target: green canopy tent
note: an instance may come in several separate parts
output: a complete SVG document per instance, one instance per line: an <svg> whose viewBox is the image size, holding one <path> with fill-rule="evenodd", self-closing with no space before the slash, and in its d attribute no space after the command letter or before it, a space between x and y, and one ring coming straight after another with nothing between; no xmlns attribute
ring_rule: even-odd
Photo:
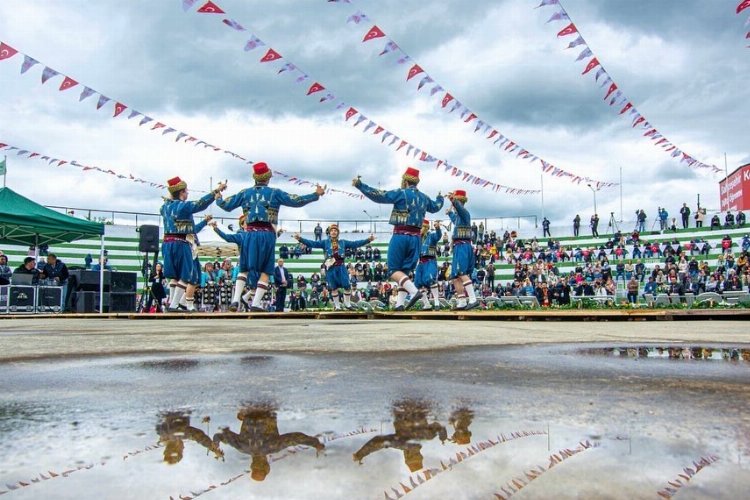
<svg viewBox="0 0 750 500"><path fill-rule="evenodd" d="M32 246L37 248L41 245L51 245L75 241L81 239L99 237L101 242L100 257L100 263L104 252L104 224L91 222L66 215L40 205L8 188L0 188L0 244L14 244ZM103 312L103 268L100 273L100 312Z"/></svg>

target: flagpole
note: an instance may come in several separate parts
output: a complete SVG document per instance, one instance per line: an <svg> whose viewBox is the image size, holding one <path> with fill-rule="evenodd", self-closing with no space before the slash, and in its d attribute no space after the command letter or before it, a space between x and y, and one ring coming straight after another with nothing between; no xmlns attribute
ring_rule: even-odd
<svg viewBox="0 0 750 500"><path fill-rule="evenodd" d="M543 174L540 174L541 190L541 213L543 220L545 215L544 210L544 196L543 191L544 187L543 180Z"/></svg>

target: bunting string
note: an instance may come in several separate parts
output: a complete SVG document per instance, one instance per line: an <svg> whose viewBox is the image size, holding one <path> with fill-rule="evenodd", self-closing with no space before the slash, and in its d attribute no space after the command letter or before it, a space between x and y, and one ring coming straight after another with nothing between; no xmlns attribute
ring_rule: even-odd
<svg viewBox="0 0 750 500"><path fill-rule="evenodd" d="M16 152L16 155L29 159L35 159L46 162L47 164L59 167L66 166L79 168L82 172L93 171L111 175L119 179L129 180L136 183L149 185L150 187L162 189L166 187L165 185L140 178L135 176L131 173L127 174L118 173L110 169L101 168L96 166L91 166L82 164L75 160L65 160L35 152L34 151L3 143L0 143L0 150L7 153Z"/></svg>
<svg viewBox="0 0 750 500"><path fill-rule="evenodd" d="M719 460L719 457L714 455L709 455L706 457L702 457L697 461L693 461L692 467L685 467L681 473L675 478L673 480L667 481L668 485L657 492L657 495L662 498L668 499L677 494L679 489L686 487L693 477L704 468Z"/></svg>
<svg viewBox="0 0 750 500"><path fill-rule="evenodd" d="M736 6L736 14L738 15L747 9L750 9L750 0L743 0ZM744 25L746 27L750 26L750 15L746 21ZM750 41L750 30L746 34L745 39ZM746 48L750 48L749 44Z"/></svg>
<svg viewBox="0 0 750 500"><path fill-rule="evenodd" d="M372 25L362 39L362 43L366 43L376 39L384 43L383 49L378 56L387 56L382 60L388 60L400 66L409 64L410 66L406 74L406 82L419 81L416 88L417 92L429 88L430 97L437 97L440 101L440 108L463 122L473 129L473 134L480 134L488 141L492 141L492 145L501 151L532 163L539 160L542 172L557 178L567 179L576 184L593 184L599 189L618 186L619 183L602 181L568 171L544 160L504 134L469 108L456 98L454 93L449 91L426 72L422 66L410 56L376 24ZM357 25L364 23L369 24L376 22L361 10L347 18L347 23L352 22Z"/></svg>
<svg viewBox="0 0 750 500"><path fill-rule="evenodd" d="M139 127L151 123L150 131L161 131L162 137L174 134L175 142L197 145L216 152L222 152L246 164L252 165L254 162L234 152L209 143L185 132L179 130L140 112L118 100L109 97L84 84L79 99L79 103L97 94L96 109L100 110L113 102L113 120L124 114L124 110L131 109L127 119L140 118ZM19 54L25 57L19 73L24 74L36 65L44 66L41 77L41 83L44 84L52 78L59 76L63 78L58 91L63 92L79 85L79 81L54 69L5 43L0 40L0 62ZM69 165L82 167L84 171L89 170L95 170L117 176L122 179L127 179L152 185L152 187L164 188L164 185L136 178L130 174L126 176L114 172L108 169L101 169L97 167L88 167L63 160L54 159L50 164L58 161L58 166ZM322 183L306 180L286 174L274 169L273 173L297 185L310 185L314 186ZM360 193L355 193L332 188L327 188L327 192L342 194L355 198L364 198ZM26 151L30 158L35 158L37 154ZM184 0L185 3L196 3L189 0Z"/></svg>
<svg viewBox="0 0 750 500"><path fill-rule="evenodd" d="M194 12L202 14L217 15L223 25L237 32L243 33L246 38L244 49L247 53L264 46L265 54L259 59L259 63L266 64L274 68L277 75L286 75L298 84L304 84L307 88L306 95L317 98L320 104L328 103L334 104L337 111L344 111L343 120L356 128L363 123L362 131L380 138L380 143L397 152L403 150L405 155L424 163L434 163L436 170L440 170L467 183L497 192L502 191L506 193L523 195L539 193L541 190L522 189L508 186L495 181L485 179L451 164L447 160L439 159L397 135L337 97L330 89L325 86L273 48L267 46L265 42L246 28L236 20L222 16L227 13L213 1L208 1ZM197 2L192 0L183 0L183 10L190 11Z"/></svg>
<svg viewBox="0 0 750 500"><path fill-rule="evenodd" d="M587 60L582 75L587 75L595 69L595 81L600 87L607 89L603 101L622 116L630 120L633 128L643 132L643 136L651 140L654 146L658 147L675 159L679 158L679 164L686 163L689 167L704 169L710 169L714 172L722 172L718 167L701 162L679 148L655 128L625 95L609 74L591 49L559 0L543 0L536 8L548 6L555 6L556 10L547 22L565 22L569 23L556 34L559 39L575 35L575 39L567 44L567 49L583 47L576 61ZM750 8L750 0L744 1Z"/></svg>

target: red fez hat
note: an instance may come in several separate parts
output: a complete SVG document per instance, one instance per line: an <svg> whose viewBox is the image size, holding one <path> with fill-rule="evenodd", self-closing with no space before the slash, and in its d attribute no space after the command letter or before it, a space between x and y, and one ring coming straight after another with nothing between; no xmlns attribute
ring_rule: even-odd
<svg viewBox="0 0 750 500"><path fill-rule="evenodd" d="M415 168L411 167L407 167L407 168L402 177L402 179L410 182L411 183L415 184L419 183L419 170Z"/></svg>
<svg viewBox="0 0 750 500"><path fill-rule="evenodd" d="M454 193L455 197L456 196L466 197L466 193L465 190L455 190Z"/></svg>
<svg viewBox="0 0 750 500"><path fill-rule="evenodd" d="M168 189L171 194L175 194L182 190L186 189L187 187L186 183L178 176L170 179L167 181L168 185Z"/></svg>
<svg viewBox="0 0 750 500"><path fill-rule="evenodd" d="M258 162L253 165L253 177L256 182L266 182L272 177L272 173L268 166L265 162Z"/></svg>
<svg viewBox="0 0 750 500"><path fill-rule="evenodd" d="M424 219L423 221L423 225L429 225L429 221L428 219Z"/></svg>

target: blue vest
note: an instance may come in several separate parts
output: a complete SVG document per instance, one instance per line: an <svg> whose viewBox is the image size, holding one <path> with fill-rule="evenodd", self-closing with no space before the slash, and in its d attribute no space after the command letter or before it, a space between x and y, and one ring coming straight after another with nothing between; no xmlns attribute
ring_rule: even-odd
<svg viewBox="0 0 750 500"><path fill-rule="evenodd" d="M440 240L442 233L440 229L436 229L438 230L428 231L422 239L420 254L421 257L437 257L437 245Z"/></svg>
<svg viewBox="0 0 750 500"><path fill-rule="evenodd" d="M453 204L454 210L449 213L450 219L454 226L452 236L453 240L472 240L471 217L468 211L464 207L462 203L454 199Z"/></svg>
<svg viewBox="0 0 750 500"><path fill-rule="evenodd" d="M426 212L435 213L443 207L443 197L439 195L434 201L415 187L400 188L388 191L373 188L361 182L356 187L368 198L376 203L387 204L392 204L393 208L388 223L395 226L412 226L420 229Z"/></svg>
<svg viewBox="0 0 750 500"><path fill-rule="evenodd" d="M204 210L209 207L214 200L214 193L208 193L197 201L165 200L160 210L163 221L164 229L164 234L196 234L193 218L193 214Z"/></svg>

